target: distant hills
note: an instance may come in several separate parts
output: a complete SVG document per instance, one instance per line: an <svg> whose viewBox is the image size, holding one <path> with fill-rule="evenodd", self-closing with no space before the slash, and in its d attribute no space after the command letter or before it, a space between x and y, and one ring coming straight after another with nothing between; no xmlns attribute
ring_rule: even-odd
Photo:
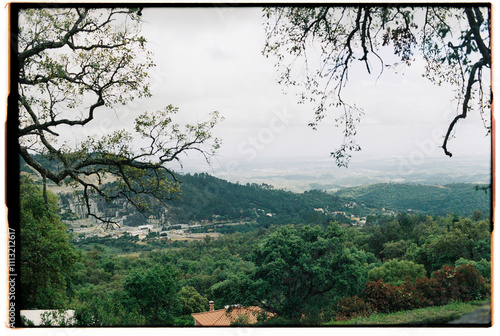
<svg viewBox="0 0 500 336"><path fill-rule="evenodd" d="M343 211L348 218L352 215L357 217L388 212L409 212L433 215L446 215L452 213L458 215L471 216L475 210L480 210L487 216L491 211L491 194L487 184L458 183L441 186L395 183L381 183L341 189L334 193L316 190L299 193L276 189L266 184L246 184L232 183L208 174L181 175L182 187L181 199L173 202L170 214L180 221L211 219L218 217L228 220L233 220L266 216L276 223L287 223L306 222ZM336 218L341 220L346 218Z"/></svg>
<svg viewBox="0 0 500 336"><path fill-rule="evenodd" d="M445 215L450 213L454 213L458 215L471 215L474 210L480 210L485 214L489 214L491 207L491 192L485 184L476 184L462 183L448 184L441 186L420 185L416 184L382 183L341 189L334 194L338 197L355 200L362 203L371 208L385 208L398 212L411 210L412 211L435 215Z"/></svg>
<svg viewBox="0 0 500 336"><path fill-rule="evenodd" d="M272 160L266 162L242 163L235 170L228 169L224 163L213 169L213 175L232 182L269 184L292 191L301 192L306 190L317 189L334 192L342 188L390 182L395 183L406 183L426 185L441 185L459 183L486 184L491 183L492 165L490 158L482 156L455 157L451 158L444 157L427 157L419 162L410 163L410 159L403 157L367 157L363 159L357 157L350 164L348 169L336 167L332 159L322 159Z"/></svg>
<svg viewBox="0 0 500 336"><path fill-rule="evenodd" d="M235 220L265 218L271 220L275 223L288 223L307 222L323 208L323 214L327 209L333 211L337 209L342 209L346 202L341 198L333 194L317 190L308 191L301 193L295 193L283 190L276 190L272 186L264 184L246 184L232 183L205 173L182 175L178 178L182 181L182 193L181 198L172 202L173 208L169 211L176 219L181 221L211 219L220 218L226 220Z"/></svg>
<svg viewBox="0 0 500 336"><path fill-rule="evenodd" d="M343 188L336 191L310 190L302 192L293 192L275 188L266 183L235 183L204 173L179 174L182 191L178 198L168 203L167 210L159 205L154 207L153 217L174 223L186 223L192 221L253 221L276 224L324 222L333 219L349 224L352 218L388 213L409 212L433 215L445 215L452 213L458 215L471 216L475 210L481 210L485 216L491 212L491 192L487 184L473 183L453 183L442 185L429 185L413 183L379 183ZM142 225L148 221L123 200L111 207L104 202L96 201L96 210L103 212L112 212L126 225ZM62 188L54 188L60 195L62 209L68 219L76 217L66 210L74 209L77 202L73 194ZM30 172L29 168L21 161L22 171ZM82 216L82 212L74 214L78 217Z"/></svg>

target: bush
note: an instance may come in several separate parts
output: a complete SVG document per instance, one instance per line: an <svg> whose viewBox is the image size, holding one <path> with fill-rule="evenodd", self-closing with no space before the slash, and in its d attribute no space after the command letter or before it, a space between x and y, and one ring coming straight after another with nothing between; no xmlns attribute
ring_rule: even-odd
<svg viewBox="0 0 500 336"><path fill-rule="evenodd" d="M486 278L486 280L491 281L491 263L485 259L482 259L478 261L470 260L463 258L461 258L455 262L455 267L459 267L465 264L469 264L473 265L480 275Z"/></svg>
<svg viewBox="0 0 500 336"><path fill-rule="evenodd" d="M458 267L444 266L439 270L433 273L433 278L437 280L444 289L446 298L448 302L455 301L459 301L468 302L474 300L485 298L489 296L489 286L486 281L486 279L477 272L473 265L469 264L464 264Z"/></svg>
<svg viewBox="0 0 500 336"><path fill-rule="evenodd" d="M422 295L422 299L418 307L423 307L440 305L444 305L447 301L446 292L441 283L436 279L431 279L427 278L418 279L415 284L415 289Z"/></svg>
<svg viewBox="0 0 500 336"><path fill-rule="evenodd" d="M407 277L414 279L422 278L426 276L424 265L414 263L414 262L405 260L399 261L396 259L392 259L392 260L385 262L382 266L373 268L368 272L368 276L371 281L383 280L387 283L394 284L401 284L405 281Z"/></svg>
<svg viewBox="0 0 500 336"><path fill-rule="evenodd" d="M354 318L361 316L368 317L374 309L372 305L356 295L352 297L346 297L342 298L337 302L337 306L335 320L340 321L348 320Z"/></svg>
<svg viewBox="0 0 500 336"><path fill-rule="evenodd" d="M421 307L428 306L429 303L425 296L416 288L416 282L409 277L407 277L404 283L400 285L388 284L381 280L367 283L363 293L364 300L371 305L376 312L387 313L418 308Z"/></svg>
<svg viewBox="0 0 500 336"><path fill-rule="evenodd" d="M466 302L488 298L490 288L485 278L479 274L472 264L464 264L458 267L444 266L439 270L434 272L432 278L425 277L415 280L408 276L402 285L389 284L381 280L368 282L363 291L361 297L355 296L340 299L337 304L336 320L346 320L359 316L369 316L371 312L387 313L424 307L442 305L456 301Z"/></svg>
<svg viewBox="0 0 500 336"><path fill-rule="evenodd" d="M363 291L362 296L365 301L373 306L374 310L378 312L383 312L387 313L397 311L400 309L398 300L400 295L400 290L399 286L395 285L391 285L386 283L382 280L376 281L371 281L367 283Z"/></svg>
<svg viewBox="0 0 500 336"><path fill-rule="evenodd" d="M415 280L408 278L401 287L402 298L400 299L401 303L402 310L407 310L419 308L427 307L433 304L425 294L421 287L423 282L429 279L425 277Z"/></svg>

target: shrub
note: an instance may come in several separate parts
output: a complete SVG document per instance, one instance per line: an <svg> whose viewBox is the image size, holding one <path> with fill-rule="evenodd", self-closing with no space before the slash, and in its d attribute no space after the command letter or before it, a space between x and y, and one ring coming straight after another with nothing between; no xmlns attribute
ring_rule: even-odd
<svg viewBox="0 0 500 336"><path fill-rule="evenodd" d="M426 276L424 265L414 263L414 262L405 260L399 261L396 259L392 259L392 260L385 262L382 266L373 268L368 273L369 280L374 281L383 280L387 283L392 284L402 284L408 276L413 279L422 278Z"/></svg>
<svg viewBox="0 0 500 336"><path fill-rule="evenodd" d="M407 310L428 306L430 302L418 288L415 281L408 276L402 285L388 284L381 280L367 283L363 293L364 300L372 306L375 311L385 313Z"/></svg>
<svg viewBox="0 0 500 336"><path fill-rule="evenodd" d="M359 317L359 316L368 317L374 310L373 306L362 298L361 298L356 295L352 297L345 297L340 299L337 303L335 320L339 321L350 320L348 319Z"/></svg>
<svg viewBox="0 0 500 336"><path fill-rule="evenodd" d="M381 280L376 281L371 281L367 283L363 291L362 296L366 302L371 304L375 311L387 313L392 312L399 310L400 302L399 303L400 289L398 285L392 285L388 284Z"/></svg>
<svg viewBox="0 0 500 336"><path fill-rule="evenodd" d="M479 274L472 264L464 264L458 267L444 266L439 270L433 273L433 277L439 281L444 289L447 297L449 301L459 301L468 302L472 300L482 299L489 296L489 287L484 277Z"/></svg>
<svg viewBox="0 0 500 336"><path fill-rule="evenodd" d="M473 265L480 275L486 278L487 281L491 281L491 263L485 259L482 259L478 261L470 260L463 258L461 258L455 262L455 267L459 267L465 264L469 264Z"/></svg>
<svg viewBox="0 0 500 336"><path fill-rule="evenodd" d="M425 307L429 306L442 305L447 303L446 292L441 283L436 279L431 279L427 278L418 279L415 284L415 289L422 295L421 302L416 306L421 307Z"/></svg>
<svg viewBox="0 0 500 336"><path fill-rule="evenodd" d="M425 281L430 279L425 277L415 280L407 278L402 286L401 294L402 292L401 305L403 310L407 310L419 308L427 307L432 305L432 303L425 294L419 286Z"/></svg>
<svg viewBox="0 0 500 336"><path fill-rule="evenodd" d="M455 301L467 302L487 298L489 294L489 286L484 277L470 264L464 264L458 267L444 266L439 270L434 272L432 278L425 277L415 280L408 276L402 285L389 284L381 280L367 282L360 298L356 296L343 298L337 302L337 311L336 320L346 320L360 316L369 316L371 312L389 313L398 311L446 304Z"/></svg>

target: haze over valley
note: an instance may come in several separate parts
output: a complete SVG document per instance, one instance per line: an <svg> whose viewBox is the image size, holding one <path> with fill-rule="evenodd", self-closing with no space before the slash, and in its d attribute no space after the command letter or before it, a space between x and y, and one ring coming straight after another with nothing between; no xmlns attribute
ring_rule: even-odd
<svg viewBox="0 0 500 336"><path fill-rule="evenodd" d="M452 183L472 183L487 184L491 183L491 160L486 156L473 156L448 158L444 156L430 157L419 160L412 160L407 157L399 156L381 158L379 157L358 155L348 168L338 168L330 157L316 158L290 158L247 163L236 162L226 164L215 161L210 170L205 162L197 164L186 165L182 172L192 173L205 171L212 175L232 182L247 183L265 183L273 186L278 189L284 189L295 192L301 192L313 189L323 190L332 192L343 188L369 184L390 182L395 183L411 183L429 185L440 185Z"/></svg>

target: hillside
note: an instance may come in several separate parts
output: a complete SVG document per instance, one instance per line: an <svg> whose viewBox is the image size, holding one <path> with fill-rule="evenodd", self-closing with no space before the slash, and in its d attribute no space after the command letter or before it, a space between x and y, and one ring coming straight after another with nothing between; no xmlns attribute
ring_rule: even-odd
<svg viewBox="0 0 500 336"><path fill-rule="evenodd" d="M375 184L341 189L334 194L339 197L352 199L362 203L371 208L385 208L397 212L410 210L435 215L445 215L451 213L469 216L477 209L486 214L490 212L491 206L491 195L489 190L485 191L477 187L486 187L486 185L467 184L463 183L449 184L442 186L437 186L409 184L385 183Z"/></svg>
<svg viewBox="0 0 500 336"><path fill-rule="evenodd" d="M276 190L265 184L236 184L205 174L187 174L180 177L183 182L181 199L172 203L174 208L171 212L179 221L209 219L214 215L230 220L257 217L261 214L271 214L274 218L273 222L284 223L288 221L292 223L310 221L312 217L318 217L318 210L323 208L325 214L340 211L349 215L362 216L383 212L382 208L396 212L409 211L433 215L446 215L450 213L467 216L471 216L474 210L480 210L485 214L489 214L491 207L490 192L475 187L486 187L486 185L459 183L436 186L413 184L382 183L342 189L332 194L317 190L295 193L283 190Z"/></svg>
<svg viewBox="0 0 500 336"><path fill-rule="evenodd" d="M480 210L485 214L489 214L491 207L490 191L477 190L477 186L487 186L469 183L454 183L441 186L406 183L381 183L345 188L333 193L317 190L313 190L297 193L280 189L274 189L272 185L251 183L242 184L230 182L205 173L179 174L182 191L178 198L168 203L168 210L159 204L154 206L154 218L163 218L172 223L184 223L203 220L214 221L223 220L228 221L257 220L261 223L272 223L277 224L322 222L335 219L343 223L351 223L350 216L359 217L384 213L386 211L400 212L407 211L432 215L445 215L453 212L458 215L471 216L474 210ZM145 224L148 220L122 201L112 207L104 202L95 201L96 209L101 212L112 213L121 219L123 224L134 226ZM63 209L70 209L77 212L77 217L81 217L84 212L76 210L74 195L66 189L54 186L53 191L60 194ZM30 170L21 159L21 167L25 172ZM75 218L69 215L65 219Z"/></svg>
<svg viewBox="0 0 500 336"><path fill-rule="evenodd" d="M317 217L319 211L313 209L320 209L334 211L343 208L346 202L341 197L324 192L315 190L298 193L282 190L276 190L271 186L264 184L244 184L232 183L203 173L193 175L189 174L179 176L182 183L182 194L179 200L172 202L173 208L170 213L178 220L182 221L220 218L227 220L236 220L248 218L256 219L263 216L274 219L273 222L284 223L308 222L313 217Z"/></svg>

